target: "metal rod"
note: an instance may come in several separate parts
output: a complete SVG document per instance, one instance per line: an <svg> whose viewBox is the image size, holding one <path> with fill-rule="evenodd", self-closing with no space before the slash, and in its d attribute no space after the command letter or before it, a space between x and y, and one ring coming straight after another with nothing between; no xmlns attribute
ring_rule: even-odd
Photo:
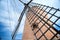
<svg viewBox="0 0 60 40"><path fill-rule="evenodd" d="M19 1L25 5L25 6L19 18L18 23L12 35L12 40L15 40L15 37L19 27L24 14L27 9L27 7L32 0L27 4L26 4L20 0Z"/></svg>
<svg viewBox="0 0 60 40"><path fill-rule="evenodd" d="M17 25L12 35L12 40L16 39L15 38L15 36L19 27L24 14L26 9L28 8L25 6L24 9L21 14L19 18L19 20Z"/></svg>

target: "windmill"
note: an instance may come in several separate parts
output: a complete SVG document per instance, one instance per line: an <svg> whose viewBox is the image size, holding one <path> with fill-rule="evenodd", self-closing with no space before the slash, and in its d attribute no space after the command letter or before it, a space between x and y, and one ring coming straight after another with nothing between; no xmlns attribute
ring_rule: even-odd
<svg viewBox="0 0 60 40"><path fill-rule="evenodd" d="M27 13L26 13L26 22L25 22L26 24L25 24L25 29L24 29L23 37L22 40L54 40L55 38L56 40L60 39L59 36L60 35L60 30L58 30L55 27L56 26L60 28L60 26L58 24L55 23L60 20L60 17L59 17L55 15L57 12L60 12L60 10L53 7L47 6L42 4L35 3L31 2L32 0L29 2L27 4L23 2L20 0L21 3L23 3L25 6L24 9L21 14L19 18L19 23L17 24L16 29L14 31L12 35L12 40L14 40L15 39L15 35L16 35L18 29L21 22L22 18L27 9L28 9ZM54 22L50 20L53 16L57 18ZM48 14L52 16L48 17ZM52 13L50 13L52 10L53 14ZM54 26L54 25L56 25Z"/></svg>

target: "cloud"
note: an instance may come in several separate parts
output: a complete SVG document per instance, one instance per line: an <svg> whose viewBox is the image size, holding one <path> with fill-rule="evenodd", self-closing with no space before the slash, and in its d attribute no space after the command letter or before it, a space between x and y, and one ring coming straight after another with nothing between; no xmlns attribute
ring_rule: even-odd
<svg viewBox="0 0 60 40"><path fill-rule="evenodd" d="M41 0L43 1L39 0L33 0L33 2L45 5L52 7L59 8L60 10L60 4L59 6L60 2L59 0Z"/></svg>
<svg viewBox="0 0 60 40"><path fill-rule="evenodd" d="M11 32L14 31L15 28L18 22L18 18L19 18L20 14L22 11L23 10L23 5L21 6L22 8L20 8L20 13L16 11L16 8L15 7L16 5L15 6L14 5L12 6L10 2L7 4L7 1L3 1L1 2L1 7L0 7L1 9L0 9L0 13L1 15L0 15L0 22L3 22L5 25L9 26L5 28L8 29L9 31L11 31ZM22 26L24 25L24 22L22 22L21 27L20 29L22 29L20 30L22 34L22 31L21 30L23 30L23 27ZM8 7L6 7L8 5ZM1 8L2 6L3 8ZM15 11L14 8L15 8ZM12 4L14 4L12 3ZM8 4L9 4L9 5ZM2 10L3 9L3 10ZM18 10L18 9L17 9ZM22 10L21 9L22 9ZM24 19L23 20L24 20ZM20 32L19 33L20 33Z"/></svg>
<svg viewBox="0 0 60 40"><path fill-rule="evenodd" d="M23 33L25 21L26 15L24 13L24 15L19 28L18 30L18 34L21 33Z"/></svg>

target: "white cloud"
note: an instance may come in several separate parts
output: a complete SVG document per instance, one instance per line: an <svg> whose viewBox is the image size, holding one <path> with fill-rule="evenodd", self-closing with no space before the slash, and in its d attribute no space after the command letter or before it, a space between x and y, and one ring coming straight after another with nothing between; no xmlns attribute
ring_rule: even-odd
<svg viewBox="0 0 60 40"><path fill-rule="evenodd" d="M24 15L19 28L18 31L18 33L16 34L23 33L24 29L24 27L26 15L24 13Z"/></svg>
<svg viewBox="0 0 60 40"><path fill-rule="evenodd" d="M8 13L5 11L6 12L1 12L0 18L0 22L2 22L6 25L9 26L5 28L9 30L12 31L13 31L17 23L18 19L20 15L20 14L17 13L13 11L14 12Z"/></svg>
<svg viewBox="0 0 60 40"><path fill-rule="evenodd" d="M20 9L20 13L16 11L16 7L14 11L14 7L11 5L10 1L8 4L10 5L8 5L8 8L5 8L6 6L3 8L4 10L2 10L2 7L1 10L0 10L1 12L0 13L1 15L0 15L0 22L3 22L5 26L6 25L7 27L3 28L9 30L10 32L13 32L18 22L18 18L19 18L21 11L23 11L21 9L23 9L23 8ZM18 34L23 32L23 28L24 28L25 15L22 20L21 25L20 24L19 31L18 31ZM3 5L4 6L4 3L6 3L6 1L2 1L1 5L2 4L1 6ZM21 7L23 7L23 5ZM5 2L3 3L3 2ZM3 3L3 4L2 3ZM7 5L7 4L6 5ZM20 8L20 7L19 7Z"/></svg>
<svg viewBox="0 0 60 40"><path fill-rule="evenodd" d="M60 2L59 0L33 0L33 2L41 4L46 5L51 7L60 8L60 4L59 6Z"/></svg>

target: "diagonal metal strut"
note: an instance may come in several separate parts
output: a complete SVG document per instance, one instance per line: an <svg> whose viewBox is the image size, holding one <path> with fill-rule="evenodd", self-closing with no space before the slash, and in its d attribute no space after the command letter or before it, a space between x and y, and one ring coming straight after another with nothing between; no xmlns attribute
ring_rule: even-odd
<svg viewBox="0 0 60 40"><path fill-rule="evenodd" d="M25 6L19 18L18 23L12 35L12 40L15 40L15 37L19 27L24 14L27 9L27 7L32 1L33 0L29 0L31 1L26 4L20 0L19 1L25 5Z"/></svg>

